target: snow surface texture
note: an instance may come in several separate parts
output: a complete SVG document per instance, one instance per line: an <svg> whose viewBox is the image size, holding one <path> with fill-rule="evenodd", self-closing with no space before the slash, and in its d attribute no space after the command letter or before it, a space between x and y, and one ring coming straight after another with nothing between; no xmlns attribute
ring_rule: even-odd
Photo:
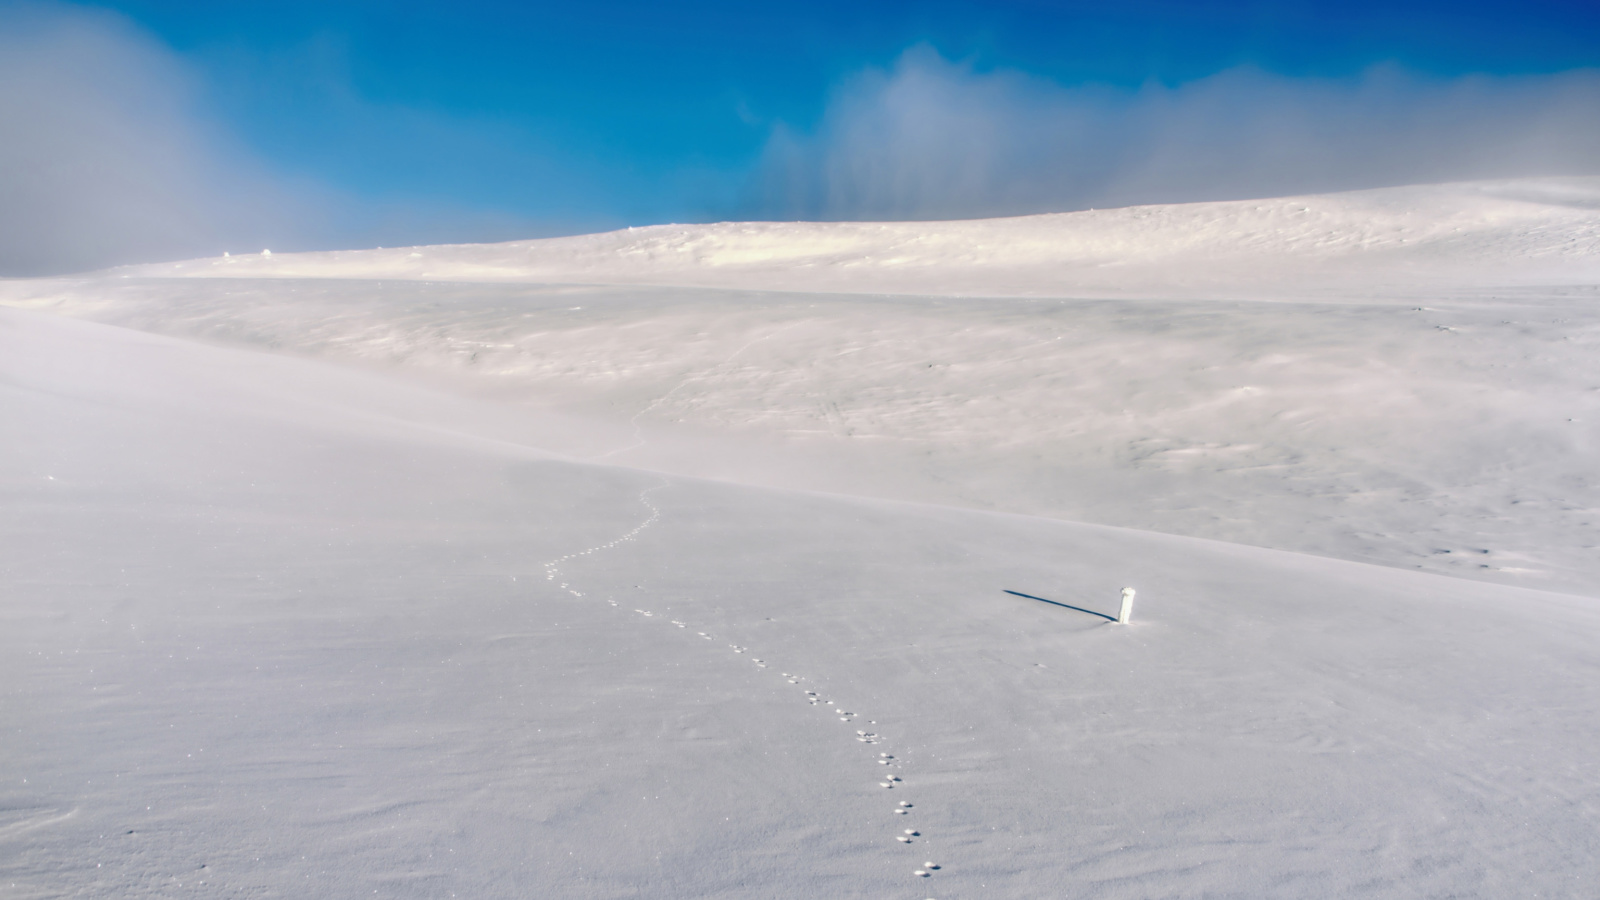
<svg viewBox="0 0 1600 900"><path fill-rule="evenodd" d="M1 285L0 350L0 563L7 587L0 601L0 886L16 897L409 896L713 897L1594 896L1600 828L1600 614L1593 511L1597 395L1594 212L1580 182L1528 182L936 225L734 225L633 231L641 243L837 237L831 273L768 263L602 263L627 234L484 248L259 257ZM1238 299L1211 293L1229 277L1219 262L1203 290L1116 301L1065 291L1000 258L1020 235L1101 221L1221 222L1234 209ZM1339 289L1299 290L1316 242L1251 249L1249 210L1298 204L1382 234L1392 215L1438 238L1416 250L1449 278L1381 281L1406 266L1349 252ZM894 296L850 296L891 269L849 242L921 228L931 248ZM541 284L534 266L475 285L465 269L510 254L633 286ZM410 252L456 257L460 281L400 281ZM1498 221L1458 239L1429 215ZM1139 589L1133 625L1108 623L1128 585Z"/></svg>

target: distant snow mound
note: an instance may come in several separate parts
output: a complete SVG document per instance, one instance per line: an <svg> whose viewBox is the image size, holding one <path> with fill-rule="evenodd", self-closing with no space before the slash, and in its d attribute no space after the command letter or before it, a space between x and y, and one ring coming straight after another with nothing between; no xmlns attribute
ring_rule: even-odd
<svg viewBox="0 0 1600 900"><path fill-rule="evenodd" d="M1600 210L1600 179L1592 178L1577 179L1558 179L1483 183L1482 188L1487 195L1529 203L1572 207L1576 209Z"/></svg>
<svg viewBox="0 0 1600 900"><path fill-rule="evenodd" d="M122 274L150 277L333 278L655 285L825 292L976 296L1138 297L1230 294L1236 296L1403 291L1420 287L1551 285L1600 281L1600 178L1548 178L1403 187L1274 199L1145 206L997 219L929 222L756 222L653 226L593 235L503 243L228 257L129 267Z"/></svg>

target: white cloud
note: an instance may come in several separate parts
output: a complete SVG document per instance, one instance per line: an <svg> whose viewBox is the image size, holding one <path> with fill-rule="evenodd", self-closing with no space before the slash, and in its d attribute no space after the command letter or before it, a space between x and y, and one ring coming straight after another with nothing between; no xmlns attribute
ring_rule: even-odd
<svg viewBox="0 0 1600 900"><path fill-rule="evenodd" d="M780 218L912 218L999 215L1135 203L1233 198L1459 179L1600 172L1600 70L1508 77L1433 78L1383 65L1346 79L1288 78L1244 66L1175 87L1152 84L1133 90L1094 85L1068 87L1013 71L978 72L921 46L905 53L891 70L867 69L839 88L819 126L811 135L778 128L768 146L750 205L764 215Z"/></svg>
<svg viewBox="0 0 1600 900"><path fill-rule="evenodd" d="M273 176L207 122L190 76L173 54L116 16L72 7L25 6L0 9L0 274L16 275L72 271L124 262L259 249L295 239L298 222L315 221L319 203L313 190Z"/></svg>

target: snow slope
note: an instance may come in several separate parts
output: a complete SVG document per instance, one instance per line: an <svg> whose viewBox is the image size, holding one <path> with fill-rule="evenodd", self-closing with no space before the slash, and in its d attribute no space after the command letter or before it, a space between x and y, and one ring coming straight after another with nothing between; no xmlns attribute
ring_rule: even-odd
<svg viewBox="0 0 1600 900"><path fill-rule="evenodd" d="M639 284L778 290L973 296L1165 297L1177 292L1244 297L1344 297L1461 287L1594 284L1600 276L1600 177L1434 185L1264 200L1179 204L971 221L880 223L735 223L655 226L595 235L508 243L229 257L126 268L124 273L140 277L336 278Z"/></svg>
<svg viewBox="0 0 1600 900"><path fill-rule="evenodd" d="M1600 442L1600 189L1573 179L1423 187L1246 203L1152 207L986 222L676 226L508 245L237 257L0 284L0 894L21 897L1057 897L1593 896L1600 810L1596 442ZM1107 622L1125 585L1140 590L1133 626Z"/></svg>
<svg viewBox="0 0 1600 900"><path fill-rule="evenodd" d="M1110 524L1600 596L1600 478L1593 461L1600 448L1600 180L1573 179L1417 187L1269 201L1190 204L976 222L868 224L769 223L681 226L501 245L242 257L135 268L81 278L0 283L3 302L162 333L283 351L412 376L449 391L517 403L507 419L563 413L575 426L537 439L551 450L684 474Z"/></svg>
<svg viewBox="0 0 1600 900"><path fill-rule="evenodd" d="M0 311L3 602L0 878L10 897L418 896L705 897L1592 896L1599 801L1596 610L1590 600L1247 547L1034 518L736 486L568 461L493 437L495 409L356 372L31 313ZM1122 584L1141 589L1133 627L1105 622Z"/></svg>

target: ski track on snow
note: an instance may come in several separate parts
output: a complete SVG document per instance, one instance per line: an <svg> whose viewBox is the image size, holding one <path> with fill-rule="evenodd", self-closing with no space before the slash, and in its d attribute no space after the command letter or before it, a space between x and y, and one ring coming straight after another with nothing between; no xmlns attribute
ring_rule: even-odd
<svg viewBox="0 0 1600 900"><path fill-rule="evenodd" d="M638 501L650 514L635 527L616 539L559 557L543 564L547 580L576 598L585 598L585 594L568 581L561 580L563 563L595 555L633 541L643 532L662 519L662 510L651 498L651 494L668 486L670 482L664 478L660 483L644 489L638 496ZM822 708L848 725L857 723L863 718L843 703L824 698L819 692L806 687L807 679L798 673L780 672L779 676L802 692L801 696L809 706ZM878 789L902 790L907 786L900 774L903 761L887 751L879 751L871 760L879 767L871 779ZM688 633L695 627L687 621L657 615L650 609L632 609L643 620L657 620ZM920 830L914 827L894 828L893 838L898 844L907 846L922 842L924 838ZM733 654L746 657L758 670L770 669L767 661L752 654L750 648L730 642L727 647ZM883 735L863 729L856 729L853 738L862 745L875 746L885 742ZM943 867L928 859L912 870L912 877L922 879L930 878ZM892 809L892 816L909 817L914 813L915 803L900 799ZM709 643L704 646L715 647L718 637L710 632L695 630L693 634ZM615 599L607 599L608 605L621 611L624 607ZM898 826L910 825L909 818L898 818L893 821ZM875 724L875 720L867 720L867 724Z"/></svg>

